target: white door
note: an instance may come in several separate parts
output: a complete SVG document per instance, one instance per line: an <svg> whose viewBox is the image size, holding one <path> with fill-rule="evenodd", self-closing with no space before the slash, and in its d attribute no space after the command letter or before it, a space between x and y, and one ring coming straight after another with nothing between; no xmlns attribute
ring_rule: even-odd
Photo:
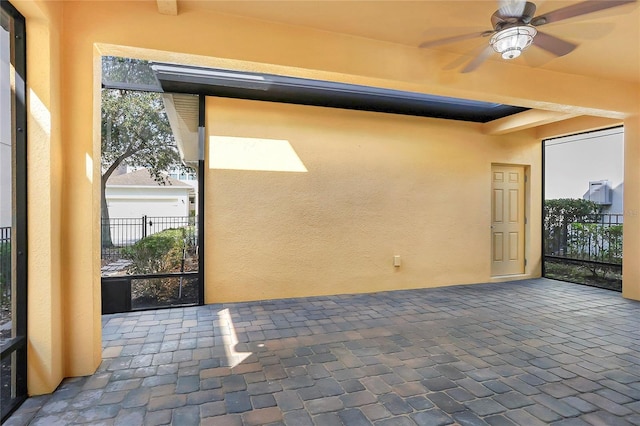
<svg viewBox="0 0 640 426"><path fill-rule="evenodd" d="M525 175L524 166L501 166L493 165L492 170L492 220L491 224L492 264L491 270L492 276L498 276L520 274L524 273L525 267Z"/></svg>

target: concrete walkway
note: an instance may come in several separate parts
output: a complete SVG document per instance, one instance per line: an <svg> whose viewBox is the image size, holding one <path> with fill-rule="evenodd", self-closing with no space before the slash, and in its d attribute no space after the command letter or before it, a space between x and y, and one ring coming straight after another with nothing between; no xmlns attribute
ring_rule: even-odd
<svg viewBox="0 0 640 426"><path fill-rule="evenodd" d="M321 297L219 305L103 316L103 362L94 376L65 380L54 394L29 399L5 424L61 425L65 424L118 425L350 425L539 425L640 425L640 303L623 299L619 293L544 279L526 281L358 295Z"/></svg>

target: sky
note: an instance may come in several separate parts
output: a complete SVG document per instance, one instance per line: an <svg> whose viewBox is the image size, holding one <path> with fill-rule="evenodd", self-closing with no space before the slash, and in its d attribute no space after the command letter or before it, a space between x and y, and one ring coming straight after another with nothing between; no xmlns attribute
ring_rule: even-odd
<svg viewBox="0 0 640 426"><path fill-rule="evenodd" d="M611 188L614 188L623 182L623 165L624 131L622 127L553 139L545 141L545 199L568 198L581 198L588 190L590 181L609 180Z"/></svg>

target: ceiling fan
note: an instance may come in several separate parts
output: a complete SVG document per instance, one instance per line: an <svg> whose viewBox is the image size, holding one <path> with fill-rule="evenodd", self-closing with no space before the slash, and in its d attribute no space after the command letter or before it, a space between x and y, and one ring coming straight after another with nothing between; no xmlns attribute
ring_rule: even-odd
<svg viewBox="0 0 640 426"><path fill-rule="evenodd" d="M524 50L533 45L545 50L556 56L563 56L573 51L578 45L540 31L536 28L546 24L553 23L634 2L637 0L589 0L578 3L536 16L536 4L523 0L501 0L499 9L492 14L491 19L493 30L471 33L423 42L419 48L429 48L478 37L491 37L487 47L464 67L461 72L466 73L475 70L495 51L501 55L503 59L513 59L519 57Z"/></svg>

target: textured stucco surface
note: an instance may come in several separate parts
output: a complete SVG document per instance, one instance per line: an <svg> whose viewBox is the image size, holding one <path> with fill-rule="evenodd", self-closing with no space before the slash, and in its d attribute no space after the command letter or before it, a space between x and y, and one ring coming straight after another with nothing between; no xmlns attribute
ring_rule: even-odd
<svg viewBox="0 0 640 426"><path fill-rule="evenodd" d="M483 282L490 280L490 252L491 164L496 163L525 165L537 176L540 172L540 144L529 132L494 137L483 135L475 124L387 114L230 99L207 98L207 125L206 218L206 303L330 294L353 293ZM260 148L266 166L277 161L269 158L269 150L260 147L266 140L288 140L307 172L224 169L225 156L244 155L240 150L230 152L215 148L220 136L254 138L256 144L244 148L247 157ZM539 274L539 232L528 234L528 276ZM529 189L528 202L533 211L539 212L540 186L534 185ZM393 266L393 255L400 255L402 264L399 268Z"/></svg>
<svg viewBox="0 0 640 426"><path fill-rule="evenodd" d="M363 38L204 11L185 10L175 17L159 14L156 1L128 2L12 0L12 4L27 18L29 91L29 284L29 393L50 393L64 377L92 374L101 361L99 232L100 82L100 55L111 55L321 79L510 104L590 116L544 126L535 132L539 139L609 125L610 121L592 116L626 119L625 202L633 216L625 233L625 252L637 258L639 250L637 213L640 181L637 177L638 147L640 143L638 85L514 66L486 63L483 71L463 76L442 69L458 56ZM473 192L490 169L490 162L531 164L531 212L536 212L536 186L540 184L539 149L526 134L489 138L460 123L370 115L358 128L346 127L336 132L368 142L382 136L387 142L383 150L374 142L359 151L347 144L332 144L336 133L315 122L317 135L328 135L307 152L292 142L312 176L293 182L256 172L255 181L285 186L277 193L285 203L340 201L337 205L350 214L329 222L329 213L285 214L280 225L256 221L270 231L263 235L284 238L291 248L275 239L269 249L257 250L268 238L248 244L246 251L236 250L221 229L209 229L213 239L208 242L207 300L237 300L284 295L374 290L371 277L376 276L384 286L394 288L483 281L488 273L487 260L475 258L479 243L488 257L488 234L480 218L488 213L488 195ZM640 262L625 262L625 296L640 299ZM446 183L455 169L457 177L438 196L417 194L417 186ZM383 188L379 203L361 196L350 211L346 194ZM248 184L230 171L215 171L208 177L212 192L214 178L227 184ZM354 158L336 156L342 165L313 161L322 159L324 144L338 154L343 150ZM539 214L529 217L532 239L539 233ZM468 210L476 212L471 221L453 224L452 211L458 220ZM392 255L401 254L404 263L398 272L390 267ZM223 206L219 191L209 194L208 203ZM277 215L268 211L279 203L263 202L261 215ZM404 133L400 151L393 151L394 137ZM540 253L534 240L529 240L528 253ZM423 166L432 170L428 178L415 173ZM528 269L534 276L539 264L530 259ZM299 224L305 216L323 226ZM362 117L355 112L336 112L341 117ZM292 200L286 185L299 192L297 201ZM400 123L417 123L399 133ZM412 246L396 243L403 234ZM399 227L410 216L411 229ZM237 199L250 205L260 198ZM412 176L395 177L406 168ZM364 166L354 167L361 154ZM418 243L414 235L427 235ZM239 218L249 214L236 209ZM290 119L298 127L307 124ZM391 159L394 168L381 161ZM302 229L298 242L293 238Z"/></svg>

